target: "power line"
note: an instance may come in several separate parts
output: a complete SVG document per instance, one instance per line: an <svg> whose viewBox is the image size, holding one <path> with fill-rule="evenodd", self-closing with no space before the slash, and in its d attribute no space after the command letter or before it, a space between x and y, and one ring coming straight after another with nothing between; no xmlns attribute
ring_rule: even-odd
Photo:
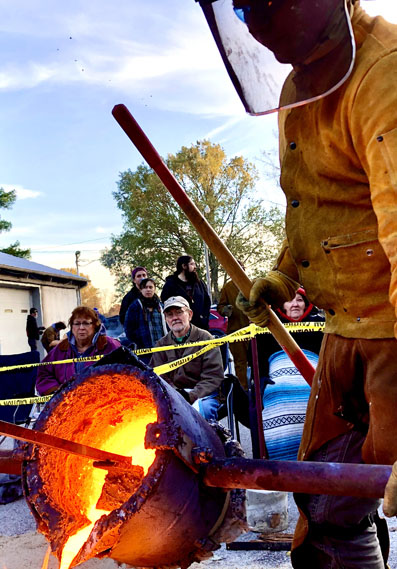
<svg viewBox="0 0 397 569"><path fill-rule="evenodd" d="M56 248L74 245L78 245L82 243L87 243L94 242L102 240L107 240L110 238L108 237L102 237L100 238L82 241L74 242L75 243L59 244L51 246L55 249ZM39 252L49 252L48 250L46 251L36 251Z"/></svg>
<svg viewBox="0 0 397 569"><path fill-rule="evenodd" d="M32 249L32 254L40 253L53 254L63 254L61 253L74 254L76 250L38 250ZM102 250L95 249L97 250L91 249L81 249L81 251L86 252L97 253L101 251Z"/></svg>

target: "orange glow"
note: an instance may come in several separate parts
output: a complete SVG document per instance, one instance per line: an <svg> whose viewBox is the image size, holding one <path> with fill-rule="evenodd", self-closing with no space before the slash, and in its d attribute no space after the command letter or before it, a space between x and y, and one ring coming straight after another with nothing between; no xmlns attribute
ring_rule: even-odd
<svg viewBox="0 0 397 569"><path fill-rule="evenodd" d="M115 374L114 376L99 376L95 378L94 392L84 384L68 395L51 416L46 426L46 432L54 434L104 450L132 458L131 467L121 473L126 480L122 490L118 489L116 469L116 478L112 477L112 468L104 486L109 471L94 467L91 460L53 450L40 449L40 467L48 489L49 500L56 508L64 513L64 533L68 538L62 549L60 569L68 569L76 556L89 537L95 523L100 517L119 507L133 495L140 485L142 479L155 459L155 451L144 447L144 440L147 424L157 421L157 409L150 391L135 379L131 385L131 378Z"/></svg>
<svg viewBox="0 0 397 569"><path fill-rule="evenodd" d="M145 476L148 469L155 459L155 450L146 450L143 443L147 424L157 418L155 417L143 416L135 419L133 423L127 423L124 421L117 425L117 430L111 434L105 444L96 447L119 454L132 457L132 464L143 466ZM103 515L106 515L111 511L107 510L97 509L96 505L101 495L107 471L98 468L92 467L91 494L86 496L86 509L84 513L92 523L70 537L63 548L60 569L68 569L74 558L82 546L87 540L96 521Z"/></svg>

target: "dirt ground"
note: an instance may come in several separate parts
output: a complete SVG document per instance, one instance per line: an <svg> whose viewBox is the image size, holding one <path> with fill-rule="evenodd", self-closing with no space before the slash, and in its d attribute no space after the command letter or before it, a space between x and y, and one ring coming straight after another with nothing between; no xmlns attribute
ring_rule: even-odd
<svg viewBox="0 0 397 569"><path fill-rule="evenodd" d="M34 520L24 500L21 499L13 503L0 506L0 569L42 569L44 559L48 548L48 544L43 536L36 531ZM220 550L216 551L212 559L198 564L193 564L189 569L291 569L290 560L288 552L256 551L229 551L223 545ZM389 561L389 569L397 569L397 522L394 517L389 523L391 546ZM125 565L118 566L112 559L93 559L79 566L84 569L126 569ZM58 560L50 554L48 569L58 569ZM296 520L295 512L291 511L288 532L292 531ZM254 539L258 535L251 532L241 539L247 540ZM289 509L294 510L291 495Z"/></svg>
<svg viewBox="0 0 397 569"><path fill-rule="evenodd" d="M48 548L48 544L43 536L35 531L15 536L0 536L0 564L1 569L41 569ZM109 559L99 560L93 559L80 566L85 569L114 569L118 567L116 563ZM52 555L50 555L48 569L58 569L58 560Z"/></svg>
<svg viewBox="0 0 397 569"><path fill-rule="evenodd" d="M41 569L46 553L48 545L43 536L35 532L29 532L18 536L9 537L4 536L0 537L0 569ZM215 553L214 558L200 564L193 564L190 569L197 569L211 566L221 569L238 569L245 567L252 569L257 569L266 567L274 569L290 569L289 558L285 552L272 553L274 559L269 566L269 559L264 560L270 553L262 552L230 552L223 549ZM81 565L81 569L117 569L117 563L109 559L93 559ZM58 560L50 554L48 569L58 569ZM123 565L119 569L123 569L127 566Z"/></svg>

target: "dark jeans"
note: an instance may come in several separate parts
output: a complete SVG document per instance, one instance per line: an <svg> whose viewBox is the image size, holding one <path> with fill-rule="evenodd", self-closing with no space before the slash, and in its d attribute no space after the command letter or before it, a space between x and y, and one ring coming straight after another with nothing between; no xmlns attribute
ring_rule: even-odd
<svg viewBox="0 0 397 569"><path fill-rule="evenodd" d="M37 351L37 341L36 339L28 338L28 343L30 347L31 351Z"/></svg>
<svg viewBox="0 0 397 569"><path fill-rule="evenodd" d="M380 504L380 500L354 497L322 495L310 495L296 494L295 499L297 504L307 516L309 521L309 534L304 546L306 551L310 551L308 567L319 569L384 569L384 563L377 535L377 529L370 516L376 512ZM361 432L351 431L328 442L310 456L310 461L323 462L362 463L361 450L365 437Z"/></svg>

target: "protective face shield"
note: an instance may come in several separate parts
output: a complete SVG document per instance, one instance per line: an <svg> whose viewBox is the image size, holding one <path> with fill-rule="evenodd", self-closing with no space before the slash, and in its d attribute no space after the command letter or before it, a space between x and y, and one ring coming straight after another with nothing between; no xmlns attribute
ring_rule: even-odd
<svg viewBox="0 0 397 569"><path fill-rule="evenodd" d="M305 104L328 95L342 85L352 71L355 55L355 46L348 8L345 0L195 0L200 3L231 80L247 112L252 115L261 115ZM288 89L284 89L281 101L280 95L284 82L289 75Z"/></svg>

